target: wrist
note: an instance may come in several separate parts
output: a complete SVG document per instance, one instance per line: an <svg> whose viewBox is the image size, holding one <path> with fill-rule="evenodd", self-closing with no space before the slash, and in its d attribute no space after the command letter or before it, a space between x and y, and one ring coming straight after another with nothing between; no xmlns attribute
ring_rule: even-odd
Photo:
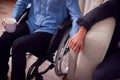
<svg viewBox="0 0 120 80"><path fill-rule="evenodd" d="M80 26L80 28L78 32L79 35L81 35L85 36L87 32L87 30L84 26Z"/></svg>

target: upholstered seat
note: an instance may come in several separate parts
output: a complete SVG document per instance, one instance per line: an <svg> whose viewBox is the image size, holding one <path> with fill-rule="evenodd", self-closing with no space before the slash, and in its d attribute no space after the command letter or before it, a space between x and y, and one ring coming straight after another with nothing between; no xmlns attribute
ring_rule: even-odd
<svg viewBox="0 0 120 80"><path fill-rule="evenodd" d="M85 39L84 48L79 54L72 54L75 53L71 50L70 49L69 56L69 69L67 77L70 80L92 80L92 76L93 72L98 64L103 60L110 43L112 35L114 30L115 22L114 18L110 17L112 18L108 18L99 22L98 22L95 24L93 26L88 32ZM92 9L98 6L107 0L79 0L80 7L82 15L83 14L84 15L90 11Z"/></svg>

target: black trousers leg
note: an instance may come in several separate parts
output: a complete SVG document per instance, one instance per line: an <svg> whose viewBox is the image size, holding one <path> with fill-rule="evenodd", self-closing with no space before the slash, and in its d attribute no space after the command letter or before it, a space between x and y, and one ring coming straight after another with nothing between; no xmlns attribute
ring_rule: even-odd
<svg viewBox="0 0 120 80"><path fill-rule="evenodd" d="M26 23L22 24L18 26L17 27L16 31L13 33L4 32L1 36L0 39L0 80L7 80L7 76L8 70L9 69L8 64L10 53L10 51L13 41L17 38L21 36L25 35L29 33L29 30Z"/></svg>
<svg viewBox="0 0 120 80"><path fill-rule="evenodd" d="M12 76L11 80L25 80L25 76L26 60L26 52L29 52L34 55L38 57L41 56L46 53L47 50L51 39L53 35L48 33L42 32L36 32L38 33L34 33L27 35L23 36L15 40L12 46L12 74L11 78Z"/></svg>
<svg viewBox="0 0 120 80"><path fill-rule="evenodd" d="M93 76L93 80L115 80L115 79L120 77L120 49L117 49L115 52L108 56L106 56L102 63L98 65L98 66L95 71Z"/></svg>

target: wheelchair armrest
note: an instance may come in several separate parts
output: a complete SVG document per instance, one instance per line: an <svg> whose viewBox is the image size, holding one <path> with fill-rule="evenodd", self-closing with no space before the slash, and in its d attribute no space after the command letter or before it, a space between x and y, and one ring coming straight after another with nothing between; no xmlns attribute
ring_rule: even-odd
<svg viewBox="0 0 120 80"><path fill-rule="evenodd" d="M68 17L68 18L63 21L63 22L58 25L58 30L66 30L70 28L71 28L72 24L72 21L70 17Z"/></svg>
<svg viewBox="0 0 120 80"><path fill-rule="evenodd" d="M17 22L19 23L17 24L20 24L24 22L28 19L28 16L30 8L26 8L19 18L18 18Z"/></svg>
<svg viewBox="0 0 120 80"><path fill-rule="evenodd" d="M70 30L71 29L72 21L70 18L67 18L67 19L62 22L62 23L58 25L58 29L57 32L56 32L51 40L49 47L47 51L48 51L47 54L52 54L57 50L60 43L66 31Z"/></svg>

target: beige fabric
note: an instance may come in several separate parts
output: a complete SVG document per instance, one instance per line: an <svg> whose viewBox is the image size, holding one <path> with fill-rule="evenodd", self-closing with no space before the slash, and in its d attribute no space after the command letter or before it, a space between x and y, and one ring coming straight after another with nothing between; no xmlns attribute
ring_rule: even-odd
<svg viewBox="0 0 120 80"><path fill-rule="evenodd" d="M82 14L83 15L84 15L90 11L92 9L98 6L106 0L79 0L80 9Z"/></svg>
<svg viewBox="0 0 120 80"><path fill-rule="evenodd" d="M102 21L98 22L94 25L93 26L87 34L85 40L84 48L79 54L75 54L72 50L70 50L69 55L69 69L68 74L67 76L69 80L92 80L92 74L96 67L104 58L106 52L108 48L109 44L111 40L112 35L114 30L115 22L114 18L111 17L111 18L106 19ZM94 8L98 6L106 0L79 0L79 2L83 16L84 15L89 11Z"/></svg>

